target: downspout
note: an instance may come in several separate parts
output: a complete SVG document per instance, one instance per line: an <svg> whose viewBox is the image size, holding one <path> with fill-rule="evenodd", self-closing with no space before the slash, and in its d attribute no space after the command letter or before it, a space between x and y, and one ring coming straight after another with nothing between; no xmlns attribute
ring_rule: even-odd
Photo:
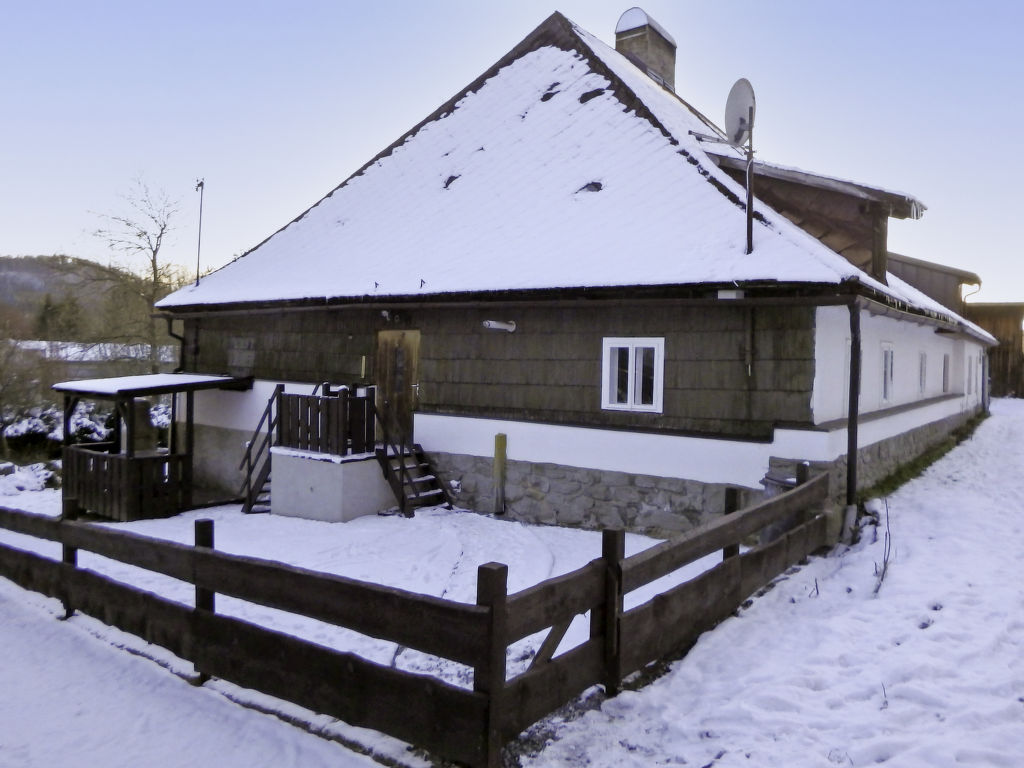
<svg viewBox="0 0 1024 768"><path fill-rule="evenodd" d="M167 324L167 332L169 336L179 341L179 351L178 366L171 372L176 373L180 373L184 370L185 346L185 337L174 333L172 327L174 318L168 315L157 315L163 318Z"/></svg>
<svg viewBox="0 0 1024 768"><path fill-rule="evenodd" d="M847 448L847 467L846 512L844 522L843 539L850 542L856 518L858 434L859 402L861 378L861 345L860 306L857 298L852 298L848 306L851 340L850 352L849 393L847 431L848 435Z"/></svg>

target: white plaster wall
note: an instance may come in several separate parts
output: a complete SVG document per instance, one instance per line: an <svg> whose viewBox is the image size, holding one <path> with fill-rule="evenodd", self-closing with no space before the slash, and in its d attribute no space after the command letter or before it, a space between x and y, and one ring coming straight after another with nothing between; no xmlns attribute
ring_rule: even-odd
<svg viewBox="0 0 1024 768"><path fill-rule="evenodd" d="M849 312L848 307L820 307L816 309L815 330L815 373L811 403L814 424L846 417L849 379L849 353L850 345Z"/></svg>
<svg viewBox="0 0 1024 768"><path fill-rule="evenodd" d="M564 465L636 474L683 478L708 483L727 483L757 489L769 466L769 457L814 461L832 461L847 453L847 429L823 430L775 429L773 441L761 443L733 440L652 434L469 417L416 414L414 427L416 439L426 451L493 457L495 434L504 433L507 437L507 456L510 460ZM858 448L862 448L932 422L964 412L970 407L964 398L944 400L858 424Z"/></svg>
<svg viewBox="0 0 1024 768"><path fill-rule="evenodd" d="M961 409L967 409L981 403L980 395L976 387L970 396L966 395L966 376L971 360L976 367L984 353L982 344L965 337L937 333L935 327L871 313L861 310L861 346L862 356L859 412L863 414L933 398L943 394L943 356L950 354L950 386L948 394L961 394L964 398ZM845 307L820 307L816 314L815 359L815 378L812 399L813 422L817 424L848 417L849 357L849 310ZM890 343L894 351L893 393L889 401L883 401L883 346ZM926 354L925 390L920 392L920 353Z"/></svg>
<svg viewBox="0 0 1024 768"><path fill-rule="evenodd" d="M281 383L285 384L285 391L290 393L307 394L312 392L314 385L257 380L250 391L204 390L195 393L195 424L200 425L220 427L252 432L256 427L277 384ZM178 412L184 417L184 395L180 395Z"/></svg>

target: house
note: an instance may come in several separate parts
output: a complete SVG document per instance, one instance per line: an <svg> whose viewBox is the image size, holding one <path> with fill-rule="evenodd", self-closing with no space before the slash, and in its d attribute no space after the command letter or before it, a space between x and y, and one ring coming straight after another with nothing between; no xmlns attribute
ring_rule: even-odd
<svg viewBox="0 0 1024 768"><path fill-rule="evenodd" d="M965 313L969 319L998 339L999 345L988 352L990 389L993 396L1004 397L1024 397L1024 302L999 302L993 303L977 302L966 305Z"/></svg>
<svg viewBox="0 0 1024 768"><path fill-rule="evenodd" d="M411 441L423 448L409 466L430 466L404 485L440 478L432 493L467 507L533 521L684 531L720 509L725 487L758 495L769 472L806 460L835 474L834 493L847 501L982 409L985 359L994 338L898 275L906 262L888 255L887 220L920 217L926 208L914 197L764 162L754 163L753 250L747 254L744 151L716 141L724 132L673 92L675 45L670 34L636 7L621 16L614 49L556 12L466 88L372 159L319 202L225 267L160 301L157 307L183 329L182 362L185 372L255 378L250 391L195 391L195 479L231 492L254 470L253 445L288 436L274 455L274 480L340 497L349 494L319 475L374 463L366 449L323 450L330 425L379 418L376 436L390 434L381 462ZM352 402L325 416L338 391Z"/></svg>

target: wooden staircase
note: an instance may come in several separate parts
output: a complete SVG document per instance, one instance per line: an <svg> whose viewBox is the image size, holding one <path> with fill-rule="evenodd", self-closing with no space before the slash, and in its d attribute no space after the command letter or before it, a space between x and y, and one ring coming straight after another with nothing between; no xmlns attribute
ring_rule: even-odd
<svg viewBox="0 0 1024 768"><path fill-rule="evenodd" d="M376 454L385 476L399 504L399 508L404 515L411 516L415 509L426 506L443 505L451 506L447 493L437 477L433 473L420 445L416 444L398 446L387 443L376 449Z"/></svg>
<svg viewBox="0 0 1024 768"><path fill-rule="evenodd" d="M271 503L271 446L276 443L317 452L328 451L323 445L333 446L332 452L347 455L350 449L368 453L373 443L375 421L384 440L372 448L402 513L410 517L416 508L435 505L446 505L451 508L451 501L443 485L432 471L421 446L411 442L393 417L387 418L375 407L373 394L341 402L364 402L366 407L354 408L346 415L345 409L321 411L323 404L312 403L308 413L289 399L297 396L283 394L283 385L278 385L271 396L239 466L245 475L239 494L243 513L269 512ZM325 396L318 399L337 397L339 393L325 384L317 386L309 397L315 399L322 387Z"/></svg>
<svg viewBox="0 0 1024 768"><path fill-rule="evenodd" d="M242 513L265 513L270 511L270 502L271 448L278 423L279 415L275 407L278 396L283 390L283 385L277 385L247 447L238 469L245 470L245 477L239 492L242 502Z"/></svg>

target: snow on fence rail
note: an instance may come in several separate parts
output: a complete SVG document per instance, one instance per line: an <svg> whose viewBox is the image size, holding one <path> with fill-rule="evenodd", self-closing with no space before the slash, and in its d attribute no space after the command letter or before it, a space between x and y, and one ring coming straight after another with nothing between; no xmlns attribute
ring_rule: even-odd
<svg viewBox="0 0 1024 768"><path fill-rule="evenodd" d="M191 660L202 677L218 677L399 738L470 766L498 766L501 746L535 722L596 683L614 695L624 676L691 644L698 635L731 614L746 596L829 541L823 504L828 498L828 476L823 474L786 493L624 559L624 532L604 531L603 556L574 571L508 596L507 566L493 562L478 568L477 604L465 604L265 560L215 551L211 521L196 521L196 547L70 520L58 520L0 507L0 528L63 544L63 563L0 544L0 576L63 601L68 611L79 610ZM401 671L216 612L216 593L324 621L472 667L473 690L462 689L430 676ZM76 566L79 548L190 583L196 587L196 607L172 601ZM624 610L623 596L721 548L724 561L699 576L663 592L639 606ZM549 629L528 670L508 680L506 655L512 642ZM568 651L554 655L573 618L590 612L590 638ZM739 555L737 544L769 526L785 528L777 538Z"/></svg>

